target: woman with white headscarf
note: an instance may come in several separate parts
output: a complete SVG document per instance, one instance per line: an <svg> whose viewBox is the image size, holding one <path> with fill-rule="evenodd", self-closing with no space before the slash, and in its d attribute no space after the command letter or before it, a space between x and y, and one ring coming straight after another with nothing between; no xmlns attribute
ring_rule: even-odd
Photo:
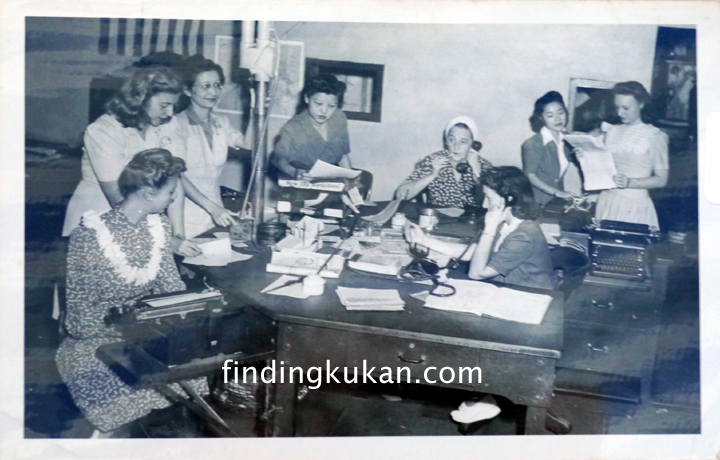
<svg viewBox="0 0 720 460"><path fill-rule="evenodd" d="M491 163L479 156L478 152L472 149L472 144L477 138L477 126L473 120L466 116L452 118L445 128L444 133L445 149L434 153L426 157L417 163L413 172L397 189L395 196L402 199L412 199L424 190L428 191L427 204L444 207L462 208L479 206L475 194L477 180L485 171L492 167ZM462 167L461 163L467 163L467 167Z"/></svg>

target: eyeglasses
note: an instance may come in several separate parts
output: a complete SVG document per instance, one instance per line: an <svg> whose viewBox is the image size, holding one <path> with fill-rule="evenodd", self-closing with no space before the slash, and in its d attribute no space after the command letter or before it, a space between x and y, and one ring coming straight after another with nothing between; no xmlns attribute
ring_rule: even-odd
<svg viewBox="0 0 720 460"><path fill-rule="evenodd" d="M209 91L214 88L216 90L220 91L223 89L224 85L223 83L219 82L212 83L208 82L205 83L193 85L193 87L197 87L201 88L205 91Z"/></svg>

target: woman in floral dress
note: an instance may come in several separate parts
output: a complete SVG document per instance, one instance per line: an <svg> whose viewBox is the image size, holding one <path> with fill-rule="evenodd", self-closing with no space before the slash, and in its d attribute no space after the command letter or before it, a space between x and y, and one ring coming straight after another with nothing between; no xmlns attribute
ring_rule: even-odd
<svg viewBox="0 0 720 460"><path fill-rule="evenodd" d="M111 326L106 325L105 318L110 308L133 304L137 299L149 295L184 290L185 286L181 280L172 256L170 223L164 212L176 196L180 173L185 170L184 162L163 149L151 149L136 154L119 176L118 185L124 199L118 206L100 216L94 211L85 212L81 225L71 233L67 267L67 313L65 324L68 334L59 347L56 357L58 369L75 402L90 422L102 432L112 431L157 409L168 407L170 402L152 389L136 390L127 385L108 367L94 356L98 347L120 341L122 336ZM207 382L202 378L189 382L201 394L208 394Z"/></svg>

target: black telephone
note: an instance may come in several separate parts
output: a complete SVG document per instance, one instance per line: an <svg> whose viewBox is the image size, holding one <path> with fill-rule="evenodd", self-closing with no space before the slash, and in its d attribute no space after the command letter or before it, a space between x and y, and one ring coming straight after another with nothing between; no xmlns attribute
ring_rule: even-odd
<svg viewBox="0 0 720 460"><path fill-rule="evenodd" d="M461 162L456 165L456 171L461 174L464 174L470 170L470 167L468 162ZM474 141L472 144L471 148L474 150L479 152L482 148L482 143L479 141Z"/></svg>

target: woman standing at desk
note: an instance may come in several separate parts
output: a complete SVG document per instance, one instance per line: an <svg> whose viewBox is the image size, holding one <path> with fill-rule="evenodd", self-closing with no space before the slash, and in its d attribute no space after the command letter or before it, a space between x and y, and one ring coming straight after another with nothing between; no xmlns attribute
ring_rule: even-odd
<svg viewBox="0 0 720 460"><path fill-rule="evenodd" d="M143 296L176 291L185 289L173 259L170 243L172 236L169 222L164 213L171 201L178 199L177 190L181 172L185 170L184 162L164 149L152 149L137 153L123 170L118 180L118 188L124 199L118 206L102 215L95 211L86 212L80 225L71 234L67 267L67 313L65 324L68 334L59 347L56 358L59 373L69 389L74 401L91 423L102 432L110 431L148 414L151 410L169 407L169 401L151 389L136 390L128 386L108 367L94 356L97 347L120 341L120 334L104 320L111 307L130 305ZM191 385L202 394L208 394L205 378L191 381Z"/></svg>
<svg viewBox="0 0 720 460"><path fill-rule="evenodd" d="M471 118L464 116L460 116L450 120L444 131L445 149L432 154L417 163L413 172L398 188L395 194L395 198L406 199L412 199L426 189L428 190L428 204L445 207L463 208L477 206L476 193L476 179L492 166L488 161L479 156L478 152L472 149L472 143L478 138L477 126Z"/></svg>
<svg viewBox="0 0 720 460"><path fill-rule="evenodd" d="M213 109L219 101L225 81L224 73L221 67L212 61L196 54L183 63L184 94L191 100L188 108L176 116L177 121L178 135L184 142L185 147L181 156L186 162L187 170L183 176L182 182L186 197L184 201L184 221L185 237L191 238L214 227L216 223L226 226L232 224L232 219L222 205L220 193L219 179L227 159L228 147L247 148L244 135L232 127L225 116L213 113Z"/></svg>
<svg viewBox="0 0 720 460"><path fill-rule="evenodd" d="M666 186L669 172L668 151L668 136L659 129L643 122L642 114L651 97L641 83L634 81L616 84L613 90L615 106L621 125L606 125L605 145L612 155L618 173L613 178L617 188L603 191L599 196L596 209L596 219L601 220L611 220L649 225L651 227L660 228L654 205L647 190Z"/></svg>
<svg viewBox="0 0 720 460"><path fill-rule="evenodd" d="M452 257L470 261L469 277L473 279L485 279L523 286L547 289L553 289L555 285L555 277L548 246L539 225L535 219L540 215L540 210L533 198L532 187L526 175L516 167L505 166L492 168L482 175L480 181L485 195L483 206L487 211L485 218L485 225L479 240L469 248L465 245L440 241L427 236L419 227L412 225L406 233L409 244L417 244Z"/></svg>
<svg viewBox="0 0 720 460"><path fill-rule="evenodd" d="M567 122L567 110L561 95L555 91L550 91L536 101L533 114L530 118L531 127L536 134L524 142L521 147L523 168L533 186L533 190L536 202L542 207L555 197L567 199L572 198L573 194L564 190L563 177L572 158L572 153L569 147L563 140L563 135Z"/></svg>

